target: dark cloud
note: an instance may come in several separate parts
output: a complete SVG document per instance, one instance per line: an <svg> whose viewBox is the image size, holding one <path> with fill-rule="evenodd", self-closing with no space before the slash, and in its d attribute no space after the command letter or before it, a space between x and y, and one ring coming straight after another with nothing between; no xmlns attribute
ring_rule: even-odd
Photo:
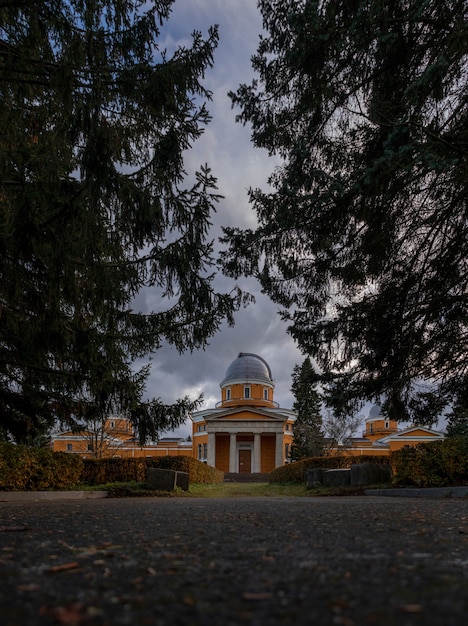
<svg viewBox="0 0 468 626"><path fill-rule="evenodd" d="M220 41L214 57L214 68L207 72L204 83L213 93L213 100L207 105L213 118L201 138L186 155L186 168L190 176L202 164L207 163L218 180L219 193L224 196L213 219L212 237L218 239L223 225L255 226L255 216L248 202L248 189L254 187L266 188L268 177L279 162L251 145L249 128L235 123L236 110L232 110L228 92L253 79L250 58L255 53L262 25L256 3L252 0L176 0L171 17L163 31L164 42L161 47L172 51L178 45L190 46L190 34L195 30L199 30L206 35L210 25L219 24ZM165 346L152 356L152 369L148 384L148 397L159 397L167 403L187 394L194 398L203 392L205 400L204 406L212 406L220 400L220 383L229 365L240 351L258 353L269 363L276 384L275 399L282 406L290 409L293 401L290 391L292 368L303 359L286 330L286 326L277 313L277 306L261 293L258 285L252 280L239 281L240 286L256 296L256 303L238 312L233 329L226 325L211 339L207 349L181 355L173 348ZM139 295L134 307L143 310L159 309L158 295L152 290ZM233 280L218 276L217 288L226 291L233 287ZM188 425L175 433L186 436L191 431Z"/></svg>

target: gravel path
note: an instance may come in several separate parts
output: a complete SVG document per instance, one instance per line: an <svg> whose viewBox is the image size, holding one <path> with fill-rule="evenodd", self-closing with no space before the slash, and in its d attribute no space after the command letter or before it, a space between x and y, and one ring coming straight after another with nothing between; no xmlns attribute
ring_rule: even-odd
<svg viewBox="0 0 468 626"><path fill-rule="evenodd" d="M221 626L240 625L447 626L464 626L468 612L468 501L372 497L350 497L342 498L258 498L206 499L174 498L15 503L0 503L0 623L6 626L28 626L37 624L82 625Z"/></svg>

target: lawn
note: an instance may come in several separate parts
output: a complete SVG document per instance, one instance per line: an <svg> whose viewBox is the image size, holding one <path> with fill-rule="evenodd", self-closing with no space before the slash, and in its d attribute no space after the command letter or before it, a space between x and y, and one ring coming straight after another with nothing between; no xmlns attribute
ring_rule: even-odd
<svg viewBox="0 0 468 626"><path fill-rule="evenodd" d="M288 496L301 497L311 495L304 484L291 484L287 485L283 484L267 483L242 483L228 482L224 483L206 485L200 484L191 484L187 496L200 497L219 497L223 498L236 497L262 497L269 496L273 497Z"/></svg>

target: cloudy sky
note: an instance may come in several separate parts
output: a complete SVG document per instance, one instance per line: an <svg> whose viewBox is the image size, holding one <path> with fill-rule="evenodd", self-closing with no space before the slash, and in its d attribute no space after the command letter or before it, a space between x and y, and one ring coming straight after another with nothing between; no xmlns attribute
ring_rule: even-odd
<svg viewBox="0 0 468 626"><path fill-rule="evenodd" d="M253 77L250 61L251 55L255 53L262 28L261 18L255 0L175 0L173 12L164 30L163 46L172 51L177 45L190 45L190 36L193 30L200 30L206 37L209 26L219 25L219 44L214 56L214 67L206 74L204 85L213 92L213 99L208 106L213 119L187 156L186 165L189 172L199 168L200 164L208 163L218 181L219 192L224 196L214 217L213 237L220 236L220 225L254 226L255 216L248 202L247 190L251 187L266 187L266 180L277 162L251 144L249 129L235 122L236 111L232 109L228 91L237 89L241 82L249 83ZM256 303L237 313L235 327L231 328L226 325L211 339L207 349L181 355L169 347L159 350L153 357L151 374L148 385L148 395L169 403L187 394L194 398L204 393L204 407L212 407L220 398L220 383L229 365L239 352L253 352L263 357L270 365L275 383L275 400L284 408L291 408L293 400L290 390L292 370L295 364L302 362L303 357L286 331L286 327L277 313L278 307L260 292L257 282L242 280L240 286L255 295ZM227 291L234 283L229 279L220 277L217 282L218 289ZM140 296L149 309L155 295L150 292ZM188 424L174 434L186 436L192 427Z"/></svg>
<svg viewBox="0 0 468 626"><path fill-rule="evenodd" d="M279 162L251 144L249 128L235 122L236 110L232 110L228 92L235 91L241 83L251 83L253 76L250 59L257 49L262 23L256 0L175 0L171 16L163 29L160 47L171 52L179 46L191 47L191 33L196 30L207 36L209 27L216 24L219 29L219 44L214 56L214 67L207 72L204 84L214 95L208 107L213 119L207 127L202 137L186 155L186 169L191 174L207 162L218 182L219 193L224 196L213 219L211 238L216 239L221 235L221 226L254 227L257 219L248 201L248 189L254 187L267 188L267 179ZM172 347L165 347L152 356L152 369L147 388L147 397L158 397L168 404L188 394L193 399L204 393L204 407L213 407L220 399L219 385L228 367L240 352L252 352L261 356L269 363L275 383L275 399L282 407L291 408L294 400L290 391L292 371L295 365L302 363L304 357L286 331L286 325L278 316L278 307L260 292L259 285L252 279L243 279L238 282L242 289L253 294L257 302L237 313L235 327L223 326L219 332L211 338L206 349L180 355ZM156 292L147 291L138 298L139 308L146 310L159 309ZM229 292L234 285L231 279L219 275L216 286L219 291ZM187 424L174 432L165 435L188 436L191 431L191 423ZM370 405L366 404L361 412L362 420L367 417Z"/></svg>

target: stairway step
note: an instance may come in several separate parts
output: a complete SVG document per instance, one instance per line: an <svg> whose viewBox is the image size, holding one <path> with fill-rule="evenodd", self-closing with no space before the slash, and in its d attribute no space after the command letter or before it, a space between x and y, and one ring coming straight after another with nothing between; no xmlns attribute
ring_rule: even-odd
<svg viewBox="0 0 468 626"><path fill-rule="evenodd" d="M224 478L224 482L254 483L264 482L268 482L269 478L269 473L225 473Z"/></svg>

